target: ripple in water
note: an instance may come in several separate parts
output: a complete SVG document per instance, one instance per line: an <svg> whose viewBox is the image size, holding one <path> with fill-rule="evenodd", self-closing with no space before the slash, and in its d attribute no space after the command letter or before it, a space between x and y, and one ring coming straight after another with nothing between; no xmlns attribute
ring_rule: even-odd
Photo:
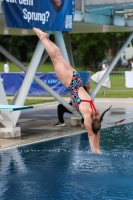
<svg viewBox="0 0 133 200"><path fill-rule="evenodd" d="M130 124L112 127L101 131L101 147L102 155L93 155L90 150L87 133L62 138L54 140L21 147L8 150L0 151L0 200L21 200L38 199L71 200L79 200L84 199L91 200L111 200L124 199L128 200L133 199L133 169L132 165L133 161L133 123Z"/></svg>

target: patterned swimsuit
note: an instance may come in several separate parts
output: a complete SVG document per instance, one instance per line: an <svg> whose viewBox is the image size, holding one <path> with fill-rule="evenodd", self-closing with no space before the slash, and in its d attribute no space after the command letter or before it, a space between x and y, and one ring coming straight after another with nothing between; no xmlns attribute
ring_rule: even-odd
<svg viewBox="0 0 133 200"><path fill-rule="evenodd" d="M70 84L67 88L70 93L76 108L80 115L82 115L79 109L80 103L82 102L86 102L90 103L90 105L92 109L92 110L95 114L96 110L96 109L94 105L92 100L81 100L83 99L79 98L78 93L79 88L82 87L83 87L82 80L79 73L77 71L73 71L73 74L72 79Z"/></svg>

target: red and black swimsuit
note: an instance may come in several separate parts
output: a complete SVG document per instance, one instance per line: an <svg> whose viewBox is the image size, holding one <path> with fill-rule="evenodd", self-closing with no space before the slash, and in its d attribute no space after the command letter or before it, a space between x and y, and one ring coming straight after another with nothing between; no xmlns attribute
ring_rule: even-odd
<svg viewBox="0 0 133 200"><path fill-rule="evenodd" d="M72 79L70 84L67 88L70 93L74 103L77 110L80 114L81 115L82 115L79 109L80 103L82 102L86 102L90 103L90 105L92 109L92 110L95 114L96 110L96 109L94 105L92 100L82 100L78 95L78 91L80 87L83 87L82 80L79 73L77 71L73 71L73 74Z"/></svg>
<svg viewBox="0 0 133 200"><path fill-rule="evenodd" d="M82 100L82 102L86 102L90 103L90 107L91 107L93 113L96 113L97 110L92 100Z"/></svg>

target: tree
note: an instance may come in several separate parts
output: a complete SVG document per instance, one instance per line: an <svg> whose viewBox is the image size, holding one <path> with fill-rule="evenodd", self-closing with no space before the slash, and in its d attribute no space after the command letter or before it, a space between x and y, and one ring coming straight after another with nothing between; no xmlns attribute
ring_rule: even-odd
<svg viewBox="0 0 133 200"><path fill-rule="evenodd" d="M98 33L100 34L94 33L89 33L85 34L75 34L71 35L71 39L72 45L73 50L76 56L80 56L82 60L84 65L88 67L89 66L95 67L93 66L95 66L105 58L105 52L109 47L110 46L109 41L104 38L106 38L104 33Z"/></svg>
<svg viewBox="0 0 133 200"><path fill-rule="evenodd" d="M26 62L28 59L28 53L29 49L34 49L31 47L34 47L35 49L38 39L36 36L9 36L1 35L0 38L0 44L8 51L18 59L22 62ZM4 57L1 53L1 60L4 61L5 59L5 55Z"/></svg>
<svg viewBox="0 0 133 200"><path fill-rule="evenodd" d="M35 36L11 36L9 40L11 47L11 53L15 55L15 57L17 57L20 61L25 62L28 60L28 52L30 48L34 46L35 47L38 40L39 39Z"/></svg>
<svg viewBox="0 0 133 200"><path fill-rule="evenodd" d="M131 33L127 32L123 32L121 33L94 33L76 34L72 34L71 36L72 48L75 56L76 56L80 57L83 63L86 67L86 68L90 67L89 68L93 67L98 66L98 63L102 61L102 60L106 58L106 52L109 48L111 49L111 53L112 59L114 59L118 51L121 47L121 46L125 41L129 35Z"/></svg>
<svg viewBox="0 0 133 200"><path fill-rule="evenodd" d="M4 35L0 35L0 45L4 47L5 49L9 51L9 37L11 36ZM0 59L1 61L5 61L6 59L4 55L2 54L0 54Z"/></svg>
<svg viewBox="0 0 133 200"><path fill-rule="evenodd" d="M131 33L129 32L125 32L127 33L121 32L123 33L94 33L74 34L70 34L71 40L73 53L75 58L80 58L84 66L88 69L95 68L93 67L98 66L98 64L102 62L102 60L106 58L106 51L110 48L111 48L112 56L113 59L116 55L121 46L125 41L129 35ZM24 62L29 61L35 48L38 41L38 37L36 36L14 36L0 35L0 44L18 59L22 62ZM54 42L54 38L53 35L50 35L50 39ZM4 61L5 57L1 54L1 60Z"/></svg>

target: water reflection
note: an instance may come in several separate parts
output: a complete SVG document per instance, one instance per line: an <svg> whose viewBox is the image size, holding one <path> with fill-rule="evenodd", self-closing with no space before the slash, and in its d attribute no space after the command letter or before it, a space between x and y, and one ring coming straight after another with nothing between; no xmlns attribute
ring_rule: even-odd
<svg viewBox="0 0 133 200"><path fill-rule="evenodd" d="M54 140L16 148L6 151L0 151L0 175L1 179L0 186L0 200L6 200L11 199L15 200L44 199L65 200L96 199L108 199L106 200L115 199L132 199L133 195L133 171L132 167L133 155L133 124L128 124L101 130L101 139L102 155L98 156L91 154L87 133Z"/></svg>
<svg viewBox="0 0 133 200"><path fill-rule="evenodd" d="M7 182L6 178L8 179L9 177L11 178L15 173L18 174L23 174L21 173L26 172L26 167L21 157L21 153L16 149L14 151L10 150L4 151L0 153L0 178L1 176L0 185L0 199L2 199L3 195L7 190L8 192L8 181Z"/></svg>

